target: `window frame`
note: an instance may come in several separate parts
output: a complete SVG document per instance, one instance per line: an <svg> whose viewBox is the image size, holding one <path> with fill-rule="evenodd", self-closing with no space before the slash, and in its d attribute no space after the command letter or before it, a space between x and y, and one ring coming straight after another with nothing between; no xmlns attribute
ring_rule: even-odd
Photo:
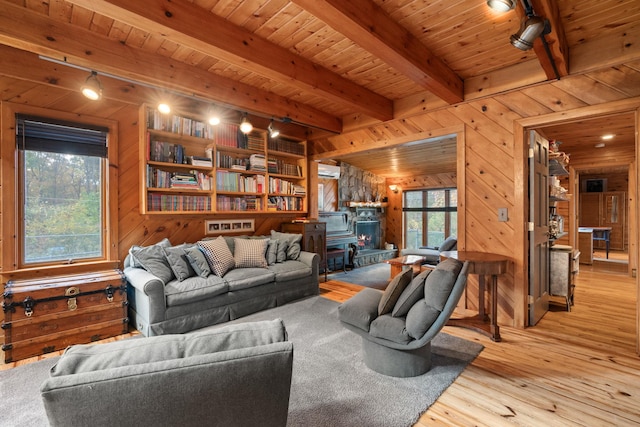
<svg viewBox="0 0 640 427"><path fill-rule="evenodd" d="M402 236L406 246L407 238L406 217L406 213L411 212L422 212L422 234L423 238L420 246L435 247L432 245L428 246L428 240L424 240L428 237L429 224L428 217L428 213L433 212L443 212L445 215L445 221L444 238L448 237L451 233L451 217L450 213L454 212L458 213L457 203L454 207L450 204L451 200L450 190L456 190L456 198L458 201L459 193L457 187L444 187L442 188L433 188L411 189L403 190L402 199L402 205L403 225ZM445 207L428 207L429 192L439 192L445 190ZM406 207L408 193L418 193L422 193L422 207L416 207L412 208Z"/></svg>
<svg viewBox="0 0 640 427"><path fill-rule="evenodd" d="M2 167L1 175L2 185L2 230L1 234L3 242L0 255L2 272L14 276L18 275L22 272L55 270L55 274L80 271L89 267L104 266L104 268L118 268L118 170L117 166L118 144L118 126L116 121L107 119L5 102L1 105L3 125L1 131ZM16 145L16 115L36 116L86 125L108 128L108 140L107 157L101 163L103 178L102 204L103 222L102 233L103 256L98 258L60 261L37 263L24 263L22 208L20 204L23 199L20 171L21 152Z"/></svg>

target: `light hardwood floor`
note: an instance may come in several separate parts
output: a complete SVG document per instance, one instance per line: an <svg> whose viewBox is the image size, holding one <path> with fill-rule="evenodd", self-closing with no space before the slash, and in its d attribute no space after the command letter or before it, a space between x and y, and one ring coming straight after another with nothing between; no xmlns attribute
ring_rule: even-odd
<svg viewBox="0 0 640 427"><path fill-rule="evenodd" d="M640 359L635 351L636 297L635 280L622 274L601 273L596 266L582 266L575 292L575 304L569 313L560 305L553 305L551 309L535 327L524 329L501 327L502 342L496 343L470 330L447 326L444 330L449 334L482 343L486 348L420 419L416 426L629 426L640 426ZM328 298L343 301L359 290L358 286L328 282L321 285L321 292Z"/></svg>
<svg viewBox="0 0 640 427"><path fill-rule="evenodd" d="M482 343L486 348L420 419L416 426L591 426L640 426L640 359L635 352L635 327L636 299L635 280L624 275L604 274L590 267L581 269L576 287L575 302L571 312L566 312L561 306L553 307L535 327L524 329L501 327L502 342L494 343L488 338L469 330L445 326L446 333ZM343 301L358 292L362 287L335 281L321 283L321 295L332 300ZM47 355L18 362L0 367L4 369L52 356Z"/></svg>

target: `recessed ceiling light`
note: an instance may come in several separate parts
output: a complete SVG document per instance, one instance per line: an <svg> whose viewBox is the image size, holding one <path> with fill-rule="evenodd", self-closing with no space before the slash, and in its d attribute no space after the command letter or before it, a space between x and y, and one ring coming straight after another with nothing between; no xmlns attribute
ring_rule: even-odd
<svg viewBox="0 0 640 427"><path fill-rule="evenodd" d="M598 143L593 146L596 148L604 148L606 144L602 142L600 143Z"/></svg>
<svg viewBox="0 0 640 427"><path fill-rule="evenodd" d="M609 140L613 139L615 135L613 134L604 134L606 135L602 135L601 138L603 140Z"/></svg>

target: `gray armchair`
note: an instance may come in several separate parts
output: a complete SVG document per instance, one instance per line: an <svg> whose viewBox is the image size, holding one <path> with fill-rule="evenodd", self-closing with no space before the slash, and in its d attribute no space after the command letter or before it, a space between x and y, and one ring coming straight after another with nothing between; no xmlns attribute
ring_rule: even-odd
<svg viewBox="0 0 640 427"><path fill-rule="evenodd" d="M401 254L402 256L411 255L417 255L425 257L425 263L434 265L438 264L440 257L440 253L446 251L452 251L457 249L457 236L448 236L439 247L434 247L422 246L416 249L402 249Z"/></svg>
<svg viewBox="0 0 640 427"><path fill-rule="evenodd" d="M239 324L182 335L170 335L131 339L102 344L73 346L67 349L40 388L49 423L53 426L249 426L286 426L292 371L293 349L281 320Z"/></svg>
<svg viewBox="0 0 640 427"><path fill-rule="evenodd" d="M452 314L464 290L466 283L468 264L454 259L446 259L437 265L433 271L426 270L411 280L411 269L405 271L392 280L384 292L376 289L366 288L339 306L339 318L343 326L361 336L362 340L364 362L371 369L382 374L397 377L410 377L424 374L431 369L431 341L440 331Z"/></svg>

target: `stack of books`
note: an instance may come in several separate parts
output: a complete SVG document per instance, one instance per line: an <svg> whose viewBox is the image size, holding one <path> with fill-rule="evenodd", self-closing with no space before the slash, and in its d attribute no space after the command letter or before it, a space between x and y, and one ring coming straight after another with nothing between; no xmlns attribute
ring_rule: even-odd
<svg viewBox="0 0 640 427"><path fill-rule="evenodd" d="M264 155L257 154L253 154L250 156L249 163L249 170L262 172L266 172L267 170L267 165L266 160Z"/></svg>
<svg viewBox="0 0 640 427"><path fill-rule="evenodd" d="M195 166L199 166L212 167L212 159L208 158L209 157L195 156L188 156L187 159L187 163Z"/></svg>

